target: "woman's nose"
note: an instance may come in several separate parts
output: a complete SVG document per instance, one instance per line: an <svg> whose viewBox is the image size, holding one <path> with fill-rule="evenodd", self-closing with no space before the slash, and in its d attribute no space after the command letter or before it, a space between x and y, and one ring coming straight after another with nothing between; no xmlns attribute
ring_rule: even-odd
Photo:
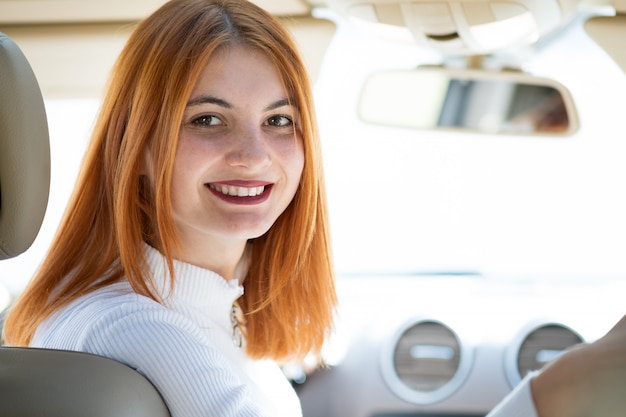
<svg viewBox="0 0 626 417"><path fill-rule="evenodd" d="M227 163L232 166L239 166L249 168L260 168L268 166L271 162L269 150L262 131L258 128L245 128L235 134L236 138L233 140L232 145L226 156Z"/></svg>

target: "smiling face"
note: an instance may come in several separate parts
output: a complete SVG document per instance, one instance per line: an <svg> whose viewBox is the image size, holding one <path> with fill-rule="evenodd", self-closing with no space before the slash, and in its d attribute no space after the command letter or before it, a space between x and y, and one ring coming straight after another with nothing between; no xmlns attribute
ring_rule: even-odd
<svg viewBox="0 0 626 417"><path fill-rule="evenodd" d="M304 163L302 140L296 129L298 110L290 104L276 69L270 60L261 53L242 46L235 45L218 51L210 60L193 90L184 112L172 179L172 208L182 251L177 257L194 264L210 268L226 276L231 265L240 258L247 240L258 237L265 233L290 203L298 187Z"/></svg>

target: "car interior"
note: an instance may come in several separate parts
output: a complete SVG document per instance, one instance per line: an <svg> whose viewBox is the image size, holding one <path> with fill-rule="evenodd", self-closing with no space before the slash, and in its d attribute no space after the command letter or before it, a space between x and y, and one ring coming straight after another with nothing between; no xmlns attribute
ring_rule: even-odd
<svg viewBox="0 0 626 417"><path fill-rule="evenodd" d="M471 417L484 416L531 370L538 369L570 347L597 339L622 315L620 295L625 288L622 254L626 224L618 212L626 203L612 183L587 181L586 164L565 147L574 142L586 153L584 138L594 137L609 161L596 168L618 183L622 157L610 146L626 133L615 118L595 122L609 125L611 133L595 134L590 114L603 105L582 97L604 78L626 79L626 0L255 0L258 4L280 17L294 33L315 84L333 220L340 304L336 329L324 353L327 366L310 374L297 364L284 368L300 396L304 417ZM6 0L0 2L0 310L6 309L42 257L63 207L60 189L73 175L55 177L67 149L82 146L60 142L52 128L55 102L70 99L98 101L113 62L134 24L165 1ZM157 390L141 374L113 360L83 353L2 346L0 350L0 416L169 416ZM538 259L551 258L586 266L573 245L561 256L555 234L568 243L580 235L595 237L580 249L597 248L602 266L588 260L588 269L557 271L556 267L537 273L527 265ZM419 201L398 198L391 203L353 203L374 189L396 191L396 186L418 196ZM626 93L624 80L611 91L598 92L596 97L607 97L606 113L618 114ZM552 226L538 226L510 210L515 205L548 218ZM597 65L592 79L578 79L574 66ZM575 214L568 209L595 197L600 215L586 207ZM486 155L499 171L471 162L471 156ZM461 200L478 213L474 217L453 212ZM551 77L549 70L570 59L563 78ZM533 233L532 244L512 246L502 236L518 240ZM489 252L499 260L491 273L482 261ZM580 180L581 191L559 180L569 176ZM441 165L430 171L421 167L434 157ZM515 192L499 189L498 177L503 177ZM482 181L494 187L483 192L476 184ZM502 200L486 200L489 193L502 194ZM581 35L587 46L574 50ZM430 259L415 268L415 257ZM497 224L494 231L483 228L486 222ZM412 153L417 142L424 155ZM491 239L484 246L477 235ZM537 191L543 182L553 187ZM448 257L460 261L443 265ZM432 237L424 244L419 234Z"/></svg>

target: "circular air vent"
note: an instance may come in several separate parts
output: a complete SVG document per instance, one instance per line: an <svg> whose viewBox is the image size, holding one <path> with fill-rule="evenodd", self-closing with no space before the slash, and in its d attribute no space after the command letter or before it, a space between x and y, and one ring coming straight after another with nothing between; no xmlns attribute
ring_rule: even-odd
<svg viewBox="0 0 626 417"><path fill-rule="evenodd" d="M441 400L450 395L461 385L470 369L469 362L470 356L455 333L448 326L436 321L427 320L412 323L404 327L393 340L390 348L384 353L383 368L383 374L388 385L393 392L405 400L419 404L430 403Z"/></svg>
<svg viewBox="0 0 626 417"><path fill-rule="evenodd" d="M509 361L508 367L509 380L512 386L514 386L531 371L540 369L546 364L554 359L569 348L584 341L580 335L568 327L560 324L546 324L535 328L526 334L517 345L516 354Z"/></svg>

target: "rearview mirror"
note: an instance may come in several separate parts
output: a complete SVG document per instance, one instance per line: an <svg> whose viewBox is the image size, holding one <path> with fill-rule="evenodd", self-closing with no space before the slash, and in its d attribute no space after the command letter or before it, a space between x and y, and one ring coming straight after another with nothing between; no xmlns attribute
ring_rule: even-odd
<svg viewBox="0 0 626 417"><path fill-rule="evenodd" d="M561 136L570 135L578 130L578 119L570 93L565 87L555 81L518 72L454 69L425 67L414 70L401 70L376 73L368 78L362 90L359 105L359 116L364 122L389 126L419 129L444 129L482 133L524 135L552 135Z"/></svg>

